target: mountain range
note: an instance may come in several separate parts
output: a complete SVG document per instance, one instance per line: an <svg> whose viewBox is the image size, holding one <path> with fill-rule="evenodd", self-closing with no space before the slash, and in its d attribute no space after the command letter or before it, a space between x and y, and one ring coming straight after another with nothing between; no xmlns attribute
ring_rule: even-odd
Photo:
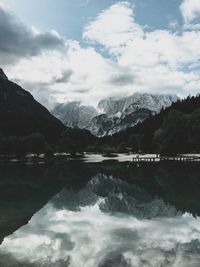
<svg viewBox="0 0 200 267"><path fill-rule="evenodd" d="M108 135L112 135L116 133L126 129L132 127L150 117L150 116L160 112L164 108L168 107L174 102L178 99L176 95L164 95L141 93L135 93L128 97L118 98L107 98L100 101L99 102L96 109L92 106L86 105L80 102L69 102L62 104L57 104L52 113L65 124L65 126L74 128L77 127L82 129L86 129L96 136L100 137Z"/></svg>
<svg viewBox="0 0 200 267"><path fill-rule="evenodd" d="M57 104L51 114L47 109L35 100L31 94L15 83L9 80L2 69L0 69L0 122L1 124L0 133L9 136L25 136L34 133L41 133L49 140L59 139L61 132L67 128L77 128L89 130L92 134L98 137L101 137L114 134L126 129L134 126L155 114L159 113L161 109L168 107L174 102L177 101L177 96L173 95L156 95L144 93L135 93L128 97L118 98L107 98L100 101L99 102L96 108L89 105L85 105L80 102L69 102L62 104Z"/></svg>

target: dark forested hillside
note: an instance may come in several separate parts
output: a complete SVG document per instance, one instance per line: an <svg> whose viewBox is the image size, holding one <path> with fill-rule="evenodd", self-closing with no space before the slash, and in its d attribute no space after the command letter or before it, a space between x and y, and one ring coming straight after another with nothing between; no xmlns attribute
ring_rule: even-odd
<svg viewBox="0 0 200 267"><path fill-rule="evenodd" d="M159 152L171 154L181 152L199 152L200 150L199 138L200 134L200 95L194 97L189 97L186 99L177 101L177 102L172 104L170 107L163 110L158 114L147 119L142 123L110 137L105 137L100 140L101 145L109 144L115 147L117 146L130 147L135 151L140 150L144 152Z"/></svg>
<svg viewBox="0 0 200 267"><path fill-rule="evenodd" d="M47 140L52 141L59 137L61 133L66 127L48 111L48 110L35 100L31 94L23 89L15 83L8 80L1 68L0 73L0 133L7 136L24 136L39 132L45 136Z"/></svg>

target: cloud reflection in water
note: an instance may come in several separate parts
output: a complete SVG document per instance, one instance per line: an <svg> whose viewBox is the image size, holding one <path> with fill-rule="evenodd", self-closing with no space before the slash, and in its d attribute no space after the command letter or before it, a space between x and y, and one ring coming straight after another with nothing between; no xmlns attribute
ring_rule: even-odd
<svg viewBox="0 0 200 267"><path fill-rule="evenodd" d="M147 267L154 266L195 267L199 266L200 258L200 218L195 218L188 214L182 214L176 211L174 207L167 205L160 199L151 199L145 191L141 190L135 186L130 186L123 181L99 174L92 179L82 190L76 192L64 189L58 194L45 206L38 212L34 215L28 224L22 227L12 235L4 239L0 249L0 265L5 266L29 266L40 267L44 266L97 267ZM127 207L126 212L121 213L121 207ZM106 189L102 191L103 186ZM105 190L110 186L109 190Z"/></svg>

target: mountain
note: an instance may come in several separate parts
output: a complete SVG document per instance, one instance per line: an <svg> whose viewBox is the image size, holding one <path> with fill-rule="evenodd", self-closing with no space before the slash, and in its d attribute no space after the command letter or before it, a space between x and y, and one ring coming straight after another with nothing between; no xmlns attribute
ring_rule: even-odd
<svg viewBox="0 0 200 267"><path fill-rule="evenodd" d="M129 127L131 127L149 117L153 114L152 113L151 111L147 109L138 109L128 114L126 114L119 117L115 116L109 116L106 114L102 114L98 116L94 117L90 124L87 127L88 130L95 135L100 137L108 135L112 135L116 133L126 129Z"/></svg>
<svg viewBox="0 0 200 267"><path fill-rule="evenodd" d="M95 135L100 137L107 135L112 135L116 133L126 129L132 127L148 118L152 115L156 114L163 108L170 106L173 102L177 101L177 96L171 95L158 95L136 93L128 97L126 97L119 99L110 98L99 101L98 108L103 114L93 118L87 128L89 130Z"/></svg>
<svg viewBox="0 0 200 267"><path fill-rule="evenodd" d="M0 126L0 133L9 136L24 136L29 135L33 133L42 133L46 137L48 141L52 141L59 137L60 133L65 129L65 126L56 118L43 106L35 100L31 94L12 81L9 81L2 69L0 69Z"/></svg>
<svg viewBox="0 0 200 267"><path fill-rule="evenodd" d="M147 109L151 111L156 113L158 112L164 107L170 106L172 102L176 101L177 100L177 96L173 95L162 95L142 93L134 93L133 95L126 97L118 99L112 98L108 98L100 101L98 105L98 108L103 111L102 112L107 114L109 116L115 116L120 113L124 115L129 114L137 110L138 109Z"/></svg>
<svg viewBox="0 0 200 267"><path fill-rule="evenodd" d="M154 114L159 112L163 108L170 106L173 102L177 100L177 97L172 95L154 95L148 94L134 93L132 96L126 97L118 99L112 98L105 99L100 101L98 105L98 109L105 115L103 117L102 115L95 117L87 127L92 133L98 136L112 135L113 134L121 131L133 126L149 117Z"/></svg>
<svg viewBox="0 0 200 267"><path fill-rule="evenodd" d="M180 100L174 103L169 107L131 128L129 128L112 136L106 136L100 140L100 146L112 144L115 148L121 144L126 147L132 147L135 152L141 150L144 152L158 152L167 154L186 153L200 153L200 138L199 140L200 132L200 95L193 97L187 97L186 99Z"/></svg>
<svg viewBox="0 0 200 267"><path fill-rule="evenodd" d="M75 128L77 127L82 129L86 127L91 121L94 117L98 115L98 114L97 110L93 107L84 105L80 102L77 102L73 101L75 102L70 102L62 104L57 104L53 111L53 115L59 119L68 127Z"/></svg>
<svg viewBox="0 0 200 267"><path fill-rule="evenodd" d="M154 114L159 112L163 108L170 106L173 102L177 101L177 96L173 95L156 95L141 93L135 93L129 97L119 98L109 98L101 100L98 104L97 110L91 106L87 106L79 102L70 102L63 104L58 104L53 111L53 115L60 119L67 127L75 127L84 128L88 130L93 134L99 137L110 135L114 134L121 131L133 126L149 117Z"/></svg>

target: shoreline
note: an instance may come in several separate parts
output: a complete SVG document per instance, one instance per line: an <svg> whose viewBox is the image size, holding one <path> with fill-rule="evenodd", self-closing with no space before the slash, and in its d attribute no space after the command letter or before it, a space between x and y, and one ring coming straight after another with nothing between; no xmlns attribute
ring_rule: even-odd
<svg viewBox="0 0 200 267"><path fill-rule="evenodd" d="M17 157L14 155L6 156L8 155L0 155L0 163L24 163L27 165L36 165L34 164L40 165L45 164L51 162L56 162L81 161L85 163L98 163L106 161L127 162L135 164L136 163L157 163L165 161L172 162L196 162L200 163L200 154L193 154L195 153L187 154L179 154L175 156L162 156L155 154L134 154L118 153L114 153L106 155L102 153L89 153L85 152L83 155L79 154L74 157L69 154L65 153L56 153L51 157L41 154L37 156L33 154L29 154L24 157Z"/></svg>

